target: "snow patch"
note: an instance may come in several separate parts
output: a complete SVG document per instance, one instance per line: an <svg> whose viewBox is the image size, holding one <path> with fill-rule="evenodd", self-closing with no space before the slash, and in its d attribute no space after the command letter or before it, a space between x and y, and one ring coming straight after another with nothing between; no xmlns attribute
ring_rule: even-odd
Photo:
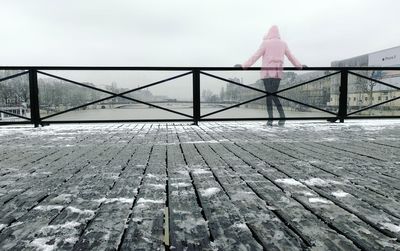
<svg viewBox="0 0 400 251"><path fill-rule="evenodd" d="M398 225L397 225L390 223L379 223L382 225L381 229L386 229L392 232L400 232L400 226Z"/></svg>
<svg viewBox="0 0 400 251"><path fill-rule="evenodd" d="M312 178L304 181L307 185L314 186L327 186L327 182L325 180L318 178Z"/></svg>
<svg viewBox="0 0 400 251"><path fill-rule="evenodd" d="M207 224L207 223L204 219L200 218L196 218L189 216L191 214L187 214L187 218L186 216L183 220L179 221L176 222L177 226L182 229L184 233L193 233L195 229L199 226L206 226Z"/></svg>
<svg viewBox="0 0 400 251"><path fill-rule="evenodd" d="M300 186L304 187L304 185L298 181L292 178L288 178L284 179L276 179L275 182L282 183L287 185Z"/></svg>
<svg viewBox="0 0 400 251"><path fill-rule="evenodd" d="M46 229L59 229L63 228L64 229L73 229L81 225L81 223L74 221L71 221L67 222L63 224L53 225L49 225L43 228Z"/></svg>
<svg viewBox="0 0 400 251"><path fill-rule="evenodd" d="M181 187L190 187L191 185L191 183L188 183L180 182L178 183L172 183L171 186L174 187L178 187L176 188Z"/></svg>
<svg viewBox="0 0 400 251"><path fill-rule="evenodd" d="M46 244L49 243L52 239L47 237L45 238L37 238L32 241L29 245L30 246L42 251L50 251L55 250L58 243L59 242L51 242L54 244Z"/></svg>
<svg viewBox="0 0 400 251"><path fill-rule="evenodd" d="M399 246L396 241L396 238L392 238L394 239L389 239L388 241L384 240L377 240L378 243L382 245L382 246L386 248L390 248L390 250L399 250ZM391 241L393 242L390 242Z"/></svg>
<svg viewBox="0 0 400 251"><path fill-rule="evenodd" d="M242 201L248 200L252 200L255 198L252 195L254 194L250 192L240 191L238 192L237 192L231 196L232 200L237 201L237 200Z"/></svg>
<svg viewBox="0 0 400 251"><path fill-rule="evenodd" d="M122 203L132 204L134 200L135 199L127 198L120 197L118 198L103 198L95 200L94 201L99 203L103 203L105 204L117 202Z"/></svg>
<svg viewBox="0 0 400 251"><path fill-rule="evenodd" d="M164 189L165 187L165 185L159 184L148 184L148 186L149 186L160 189Z"/></svg>
<svg viewBox="0 0 400 251"><path fill-rule="evenodd" d="M235 228L242 229L248 229L247 225L244 223L236 223L232 226Z"/></svg>
<svg viewBox="0 0 400 251"><path fill-rule="evenodd" d="M161 204L165 202L162 200L155 200L141 198L136 202L139 204L150 203Z"/></svg>
<svg viewBox="0 0 400 251"><path fill-rule="evenodd" d="M309 202L311 203L315 203L330 204L334 204L330 201L322 198L309 198Z"/></svg>
<svg viewBox="0 0 400 251"><path fill-rule="evenodd" d="M210 140L208 141L193 141L183 142L181 143L195 144L210 143L218 143L218 141L214 140Z"/></svg>
<svg viewBox="0 0 400 251"><path fill-rule="evenodd" d="M312 186L325 186L323 187L330 186L332 184L341 184L343 183L331 180L326 180L319 178L310 178L312 179L304 180L304 181L307 185Z"/></svg>
<svg viewBox="0 0 400 251"><path fill-rule="evenodd" d="M90 217L94 216L94 211L92 210L82 210L75 207L70 206L66 208L72 212L72 213L85 214L92 216Z"/></svg>
<svg viewBox="0 0 400 251"><path fill-rule="evenodd" d="M314 196L314 194L310 192L306 191L300 191L300 193L306 196Z"/></svg>
<svg viewBox="0 0 400 251"><path fill-rule="evenodd" d="M351 194L349 194L341 190L339 190L335 192L330 193L332 194L332 195L338 198L342 198L347 196Z"/></svg>
<svg viewBox="0 0 400 251"><path fill-rule="evenodd" d="M209 188L200 190L201 194L204 196L208 197L213 195L219 192L221 190L217 187L213 187Z"/></svg>
<svg viewBox="0 0 400 251"><path fill-rule="evenodd" d="M211 174L211 171L203 169L196 169L191 172L194 174Z"/></svg>
<svg viewBox="0 0 400 251"><path fill-rule="evenodd" d="M54 200L66 202L71 202L72 198L70 198L74 195L70 194L61 194L59 195L52 200Z"/></svg>
<svg viewBox="0 0 400 251"><path fill-rule="evenodd" d="M274 211L278 209L276 207L267 205L266 208L272 211Z"/></svg>
<svg viewBox="0 0 400 251"><path fill-rule="evenodd" d="M11 227L15 227L24 223L25 222L19 221L13 223L9 226Z"/></svg>
<svg viewBox="0 0 400 251"><path fill-rule="evenodd" d="M70 238L66 238L64 241L64 242L72 244L76 243L79 239L78 237L68 237Z"/></svg>
<svg viewBox="0 0 400 251"><path fill-rule="evenodd" d="M47 211L56 210L61 210L65 207L58 205L47 205L45 206L38 206L33 209L36 210Z"/></svg>
<svg viewBox="0 0 400 251"><path fill-rule="evenodd" d="M40 229L41 234L47 235L47 237L37 238L32 241L29 245L39 250L51 251L52 250L57 250L57 246L62 240L66 243L75 244L78 240L78 233L76 227L80 227L81 223L75 221L71 221L63 224L53 225L49 225L44 227Z"/></svg>

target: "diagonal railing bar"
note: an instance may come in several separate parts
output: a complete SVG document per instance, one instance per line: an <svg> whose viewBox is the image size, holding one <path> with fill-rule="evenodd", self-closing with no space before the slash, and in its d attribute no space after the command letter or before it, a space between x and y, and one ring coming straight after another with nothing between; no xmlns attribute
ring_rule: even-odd
<svg viewBox="0 0 400 251"><path fill-rule="evenodd" d="M274 94L282 93L282 92L292 89L308 84L322 79L327 78L340 73L340 70L339 72L335 72L324 76L301 83L290 87L285 88L273 93Z"/></svg>
<svg viewBox="0 0 400 251"><path fill-rule="evenodd" d="M340 73L340 71L329 74L307 81L290 87L282 89L278 91L271 93L271 95L273 94L277 94L285 91L299 87L322 79L330 77L339 73ZM201 71L202 74L221 80L227 82L246 88L254 90L260 92L267 93L266 91L256 88L245 85L228 79L224 78L211 74L204 72Z"/></svg>
<svg viewBox="0 0 400 251"><path fill-rule="evenodd" d="M326 110L325 110L321 108L308 104L303 103L299 101L294 100L289 98L278 95L273 95L286 100L289 101L302 105L308 107L321 111L327 113L337 116L339 114Z"/></svg>
<svg viewBox="0 0 400 251"><path fill-rule="evenodd" d="M210 116L214 114L222 112L239 106L245 104L267 97L269 95L262 95L264 96L259 96L259 97L236 104L219 110L212 112L206 114L201 116L200 118L202 118Z"/></svg>
<svg viewBox="0 0 400 251"><path fill-rule="evenodd" d="M149 103L132 98L124 96L122 96L123 98L139 103L147 105L163 110L173 113L190 118L192 119L193 117L189 115L166 108ZM48 119L48 118L56 116L75 110L79 109L86 106L100 102L105 100L110 99L111 96L107 97L99 100L97 100L87 103L86 104L71 108L67 110L63 111L53 114L47 116L42 118L42 120Z"/></svg>
<svg viewBox="0 0 400 251"><path fill-rule="evenodd" d="M1 110L0 109L0 113L4 113L8 115L20 118L31 121L31 119L27 117L22 116L17 114L15 114Z"/></svg>
<svg viewBox="0 0 400 251"><path fill-rule="evenodd" d="M166 82L183 77L184 76L192 74L192 71L191 71L189 72L188 72L181 74L168 78L158 81L142 86L135 88L124 92L118 93L121 95L127 94L133 92L146 88L160 84Z"/></svg>
<svg viewBox="0 0 400 251"><path fill-rule="evenodd" d="M110 94L116 94L109 91L99 88L92 86L91 86L72 80L62 77L55 75L40 71L36 71L39 73L53 78L61 80L67 82L84 87L95 90L100 92L104 92Z"/></svg>
<svg viewBox="0 0 400 251"><path fill-rule="evenodd" d="M138 103L139 103L147 105L153 107L170 112L176 114L190 118L193 118L193 116L166 108L156 105L143 101L128 97L124 96L121 97ZM79 109L80 108L96 103L103 101L103 100L98 100L82 105L77 107L71 108L67 110L50 115L43 118L41 119L46 119L52 117L68 112ZM104 100L108 99L111 97L106 97Z"/></svg>
<svg viewBox="0 0 400 251"><path fill-rule="evenodd" d="M177 114L190 118L192 118L192 116L172 110L146 102L142 101L132 98L124 96L124 94L132 92L136 89L137 91L138 87L133 90L123 92L118 94L110 91L104 90L100 88L95 87L86 85L78 82L51 74L40 71L37 71L41 74L42 74L61 80L75 84L81 86L96 90L97 91L103 92L112 95L110 96L105 98L97 101L94 103L100 102L104 100L110 99L117 96L136 102L144 104L160 109ZM190 72L182 74L173 77L152 83L154 86L154 84L158 84L190 74L192 73ZM89 103L81 106L68 109L68 111L71 111L76 110L85 106L92 104L92 102ZM48 116L52 117L65 113L64 111L58 113L47 116L41 119L44 119L50 117Z"/></svg>
<svg viewBox="0 0 400 251"><path fill-rule="evenodd" d="M276 96L283 99L299 104L304 106L319 110L320 111L331 114L337 116L338 114L315 106L303 103L299 101L294 100L289 98L278 95L274 93L267 93L267 94L241 103L225 108L209 113L202 116L201 115L202 118L218 113L234 108L243 104L249 103L267 96Z"/></svg>
<svg viewBox="0 0 400 251"><path fill-rule="evenodd" d="M71 108L60 112L43 117L42 116L42 120L50 118L56 116L72 111L88 106L96 103L104 101L110 98L110 96L105 98L104 98L87 103L86 103L82 105Z"/></svg>
<svg viewBox="0 0 400 251"><path fill-rule="evenodd" d="M38 71L39 73L55 78L65 81L75 84L102 92L104 92L109 94L113 94L105 99L105 100L120 96L121 97L126 98L128 98L122 95L124 95L138 90L159 84L176 79L187 75L192 74L192 72L189 72L165 79L158 81L152 83L147 85L136 88L119 93L115 93L99 88L87 85L71 80L65 78L50 74L44 72ZM104 99L100 100L103 101L103 100Z"/></svg>
<svg viewBox="0 0 400 251"><path fill-rule="evenodd" d="M357 73L349 71L348 73L365 79L376 82L381 84L395 89L400 90L400 87L395 86L381 81L376 79L371 78Z"/></svg>
<svg viewBox="0 0 400 251"><path fill-rule="evenodd" d="M151 86L157 85L162 83L176 79L187 75L192 74L192 72L188 72L168 78L158 81L149 84L144 86L139 87L126 91L119 93L120 94L113 93L113 96L109 97L111 98L124 95L141 89L147 88ZM102 92L106 92L109 93L109 92L103 89L91 86L65 78L55 75L40 71L38 71L38 73L61 80L84 87L98 91Z"/></svg>
<svg viewBox="0 0 400 251"><path fill-rule="evenodd" d="M131 100L135 102L143 104L160 109L166 111L183 116L188 118L192 118L194 117L187 114L179 112L160 106L154 104L139 100L133 98L125 97L127 96L122 96L123 98Z"/></svg>
<svg viewBox="0 0 400 251"><path fill-rule="evenodd" d="M20 73L19 73L8 76L0 79L0 82L2 82L16 77L24 75L28 73L29 73L29 71L25 71Z"/></svg>
<svg viewBox="0 0 400 251"><path fill-rule="evenodd" d="M261 92L266 94L267 92L263 90L249 86L233 81L228 79L224 78L211 74L201 71L200 72L200 73L208 76L214 78L227 82L243 87L249 89L256 91Z"/></svg>
<svg viewBox="0 0 400 251"><path fill-rule="evenodd" d="M400 99L400 95L399 97L393 98L377 104L369 106L366 107L353 112L347 114L348 116L353 115L360 112L376 107L390 102L394 101L398 99Z"/></svg>

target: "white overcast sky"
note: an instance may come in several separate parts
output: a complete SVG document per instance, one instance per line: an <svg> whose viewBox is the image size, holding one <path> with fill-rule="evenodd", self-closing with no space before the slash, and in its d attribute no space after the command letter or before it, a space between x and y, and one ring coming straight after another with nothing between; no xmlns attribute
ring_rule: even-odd
<svg viewBox="0 0 400 251"><path fill-rule="evenodd" d="M0 18L1 28L0 65L73 65L140 66L230 66L244 61L257 49L264 34L273 23L280 27L283 39L287 41L292 51L302 63L312 66L328 66L332 60L341 59L400 45L399 13L400 0L301 0L248 0L244 1L230 0L81 0L2 0L0 4L1 12Z"/></svg>
<svg viewBox="0 0 400 251"><path fill-rule="evenodd" d="M293 53L302 63L311 66L329 66L331 62L400 45L399 11L400 7L400 0L245 0L68 0L4 0L0 2L1 14L0 65L61 65L124 66L231 66L245 61L257 49L269 27L274 24L280 27L282 38L287 42Z"/></svg>

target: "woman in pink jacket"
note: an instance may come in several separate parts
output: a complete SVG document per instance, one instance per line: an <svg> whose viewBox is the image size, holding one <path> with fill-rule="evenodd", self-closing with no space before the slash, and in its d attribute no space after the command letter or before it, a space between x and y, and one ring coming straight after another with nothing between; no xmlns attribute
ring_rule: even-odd
<svg viewBox="0 0 400 251"><path fill-rule="evenodd" d="M298 60L292 55L286 43L281 39L277 25L273 25L265 36L260 47L242 66L245 69L251 66L262 56L262 67L267 67L271 69L261 69L261 78L264 83L265 90L270 93L276 92L279 87L280 81L282 77L282 70L285 54L292 64L298 68L302 68L302 66ZM274 96L267 96L266 100L267 110L269 118L267 125L271 126L272 124L273 113L272 108L272 101L274 102L280 115L279 125L283 126L285 122L283 119L285 116L282 106L278 97Z"/></svg>

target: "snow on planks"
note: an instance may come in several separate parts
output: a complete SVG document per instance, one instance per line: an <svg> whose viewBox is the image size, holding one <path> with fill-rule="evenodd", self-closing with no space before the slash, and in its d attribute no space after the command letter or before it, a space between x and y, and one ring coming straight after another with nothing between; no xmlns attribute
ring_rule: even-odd
<svg viewBox="0 0 400 251"><path fill-rule="evenodd" d="M136 124L58 125L35 129L27 127L15 129L0 128L0 146L0 250L28 249L52 250L293 250L400 250L400 157L397 153L400 147L400 123L396 121L364 123L360 121L342 124L290 123L285 127L265 127L261 122L221 123L200 123L200 127L181 124Z"/></svg>

